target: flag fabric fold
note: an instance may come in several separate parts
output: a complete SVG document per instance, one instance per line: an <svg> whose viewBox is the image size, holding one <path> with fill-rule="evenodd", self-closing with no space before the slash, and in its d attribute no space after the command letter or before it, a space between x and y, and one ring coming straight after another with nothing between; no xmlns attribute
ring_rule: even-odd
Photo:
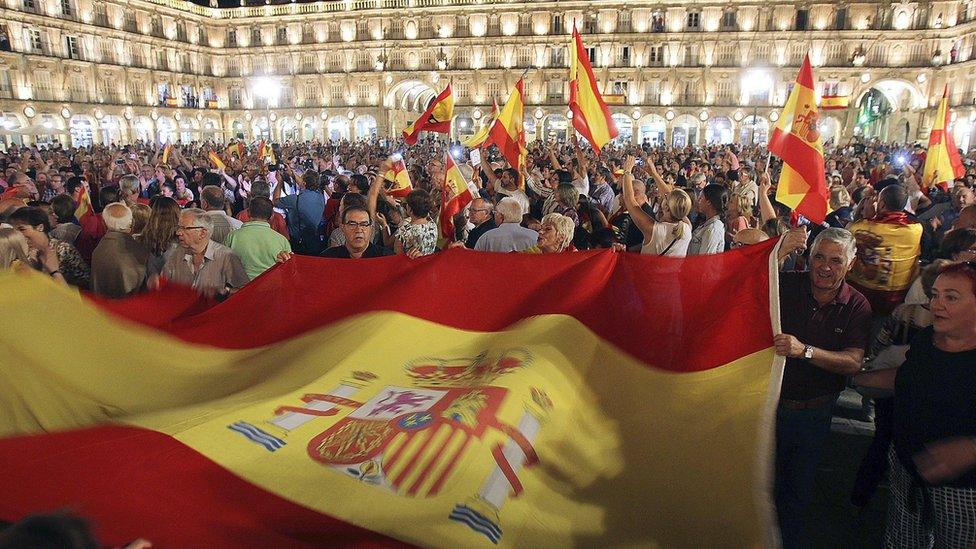
<svg viewBox="0 0 976 549"><path fill-rule="evenodd" d="M821 97L820 109L825 110L840 110L848 108L850 99L849 96L825 96L827 95Z"/></svg>
<svg viewBox="0 0 976 549"><path fill-rule="evenodd" d="M86 186L82 185L78 189L75 199L76 204L75 217L82 224L88 216L94 215L94 211L90 196Z"/></svg>
<svg viewBox="0 0 976 549"><path fill-rule="evenodd" d="M927 153L922 175L922 190L927 194L932 187L939 187L945 191L951 182L965 174L965 169L949 128L950 120L950 114L948 106L948 90L946 85L943 93L930 134Z"/></svg>
<svg viewBox="0 0 976 549"><path fill-rule="evenodd" d="M402 198L407 196L413 189L409 173L402 158L393 162L390 169L384 175L384 179L391 183L386 190L387 194L397 198Z"/></svg>
<svg viewBox="0 0 976 549"><path fill-rule="evenodd" d="M403 131L403 138L408 145L413 145L417 142L420 132L425 131L439 133L450 133L451 125L454 114L454 99L450 82L444 89L430 104L423 114Z"/></svg>
<svg viewBox="0 0 976 549"><path fill-rule="evenodd" d="M163 164L167 164L171 153L172 145L168 143L167 143L164 148L162 155L162 162Z"/></svg>
<svg viewBox="0 0 976 549"><path fill-rule="evenodd" d="M449 241L454 241L456 232L453 219L473 198L470 190L465 179L458 168L450 153L447 153L445 162L446 172L445 181L442 193L442 204L439 215L441 235Z"/></svg>
<svg viewBox="0 0 976 549"><path fill-rule="evenodd" d="M207 154L209 159L214 165L218 170L225 170L226 166L219 156L215 151L211 151Z"/></svg>
<svg viewBox="0 0 976 549"><path fill-rule="evenodd" d="M121 301L83 299L38 273L0 275L0 308L34 311L36 323L10 323L0 334L0 477L4 485L0 518L8 521L41 511L68 508L90 518L103 545L121 545L140 536L164 547L268 547L407 544L456 547L610 545L697 547L774 545L769 486L773 424L783 360L774 358L772 334L778 332L777 273L772 241L713 257L661 258L599 251L559 254L487 254L454 249L413 260L400 256L359 261L297 257L270 270L221 304L194 306L177 287ZM55 323L68 332L90 334L67 345L37 346L32 335L37 323ZM487 267L497 279L519 282L470 290ZM306 281L328 279L329 288L317 292Z"/></svg>
<svg viewBox="0 0 976 549"><path fill-rule="evenodd" d="M611 115L609 108L599 90L593 69L579 33L574 21L569 78L569 109L573 113L572 125L591 145L598 154L605 145L619 134Z"/></svg>
<svg viewBox="0 0 976 549"><path fill-rule="evenodd" d="M496 99L493 98L493 105L491 114L488 117L483 123L482 127L471 137L461 143L465 147L472 148L476 148L480 146L488 139L491 129L498 117L499 111L499 107Z"/></svg>
<svg viewBox="0 0 976 549"><path fill-rule="evenodd" d="M822 224L828 212L828 189L826 184L822 140L818 125L819 117L816 101L814 77L808 54L804 60L793 87L769 140L768 149L784 161L776 189L776 200L791 208L795 217L801 215L817 225Z"/></svg>
<svg viewBox="0 0 976 549"><path fill-rule="evenodd" d="M527 155L524 126L524 82L521 77L516 83L508 99L498 115L497 120L491 125L488 138L484 143L485 147L493 144L497 146L502 154L511 166L516 169L521 169Z"/></svg>

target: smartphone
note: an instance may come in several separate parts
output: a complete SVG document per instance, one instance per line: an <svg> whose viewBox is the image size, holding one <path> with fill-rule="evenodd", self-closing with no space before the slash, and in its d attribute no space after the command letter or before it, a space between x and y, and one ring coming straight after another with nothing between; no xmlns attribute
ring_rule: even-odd
<svg viewBox="0 0 976 549"><path fill-rule="evenodd" d="M481 157L480 150L476 149L472 149L469 153L470 162L473 167L479 166L481 162Z"/></svg>
<svg viewBox="0 0 976 549"><path fill-rule="evenodd" d="M121 159L117 159L116 162L117 165L123 165L125 162L125 160L120 158Z"/></svg>

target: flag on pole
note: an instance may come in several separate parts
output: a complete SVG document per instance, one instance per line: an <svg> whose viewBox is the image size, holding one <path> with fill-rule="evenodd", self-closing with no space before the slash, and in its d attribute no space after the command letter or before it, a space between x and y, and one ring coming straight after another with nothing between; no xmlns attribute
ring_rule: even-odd
<svg viewBox="0 0 976 549"><path fill-rule="evenodd" d="M162 162L163 164L167 164L171 152L172 146L171 144L167 143L164 148L162 155Z"/></svg>
<svg viewBox="0 0 976 549"><path fill-rule="evenodd" d="M77 510L95 525L101 546L120 546L140 536L161 547L269 547L408 544L439 547L561 547L597 540L604 546L709 547L776 546L770 499L774 423L783 363L773 352L773 334L779 332L774 240L721 255L674 259L625 254L497 254L490 259L491 276L518 284L471 285L486 269L484 254L452 250L415 260L398 256L364 262L298 257L271 269L213 310L201 310L179 297L189 288L119 300L84 298L38 273L0 273L0 311L32 310L32 322L6 323L0 335L0 461L3 481L0 520L13 521L30 514L64 508ZM36 326L68 323L89 335L65 345L36 345ZM329 280L328 288L311 287L308 280ZM254 329L256 316L275 319Z"/></svg>
<svg viewBox="0 0 976 549"><path fill-rule="evenodd" d="M262 160L265 158L266 152L266 147L265 140L261 139L258 146L258 158Z"/></svg>
<svg viewBox="0 0 976 549"><path fill-rule="evenodd" d="M208 154L209 159L215 166L219 170L225 170L226 166L215 151L210 151Z"/></svg>
<svg viewBox="0 0 976 549"><path fill-rule="evenodd" d="M959 153L949 128L950 120L950 114L948 106L948 91L946 86L943 93L930 134L927 153L922 176L922 190L927 194L932 187L939 187L946 191L953 179L964 176L965 172Z"/></svg>
<svg viewBox="0 0 976 549"><path fill-rule="evenodd" d="M450 153L446 154L446 175L442 195L442 204L440 212L440 227L442 236L449 241L455 241L455 228L453 220L455 215L462 211L465 206L472 201L473 197L465 179L462 175Z"/></svg>
<svg viewBox="0 0 976 549"><path fill-rule="evenodd" d="M444 89L430 104L423 114L403 131L404 140L409 145L413 145L417 142L420 132L424 131L440 133L450 133L451 123L454 113L454 99L450 82Z"/></svg>
<svg viewBox="0 0 976 549"><path fill-rule="evenodd" d="M497 119L499 112L499 107L496 99L493 97L493 106L491 114L487 117L482 126L473 136L462 142L462 145L468 148L477 148L488 139L491 128Z"/></svg>
<svg viewBox="0 0 976 549"><path fill-rule="evenodd" d="M822 224L828 212L828 189L826 185L822 142L818 125L819 117L816 101L815 83L808 54L804 59L794 85L770 138L768 150L784 160L777 187L776 200L792 209L794 218L801 215L815 224Z"/></svg>
<svg viewBox="0 0 976 549"><path fill-rule="evenodd" d="M506 103L498 115L497 119L491 126L485 145L496 145L511 166L516 169L520 169L527 154L524 127L524 83L521 77L516 83Z"/></svg>
<svg viewBox="0 0 976 549"><path fill-rule="evenodd" d="M611 115L610 111L599 90L592 66L574 21L573 29L569 78L570 93L569 108L573 114L572 125L591 145L598 154L604 145L619 134Z"/></svg>
<svg viewBox="0 0 976 549"><path fill-rule="evenodd" d="M405 197L413 190L411 181L404 160L400 159L393 162L390 169L383 176L385 180L392 183L386 190L387 194L394 197L399 198Z"/></svg>
<svg viewBox="0 0 976 549"><path fill-rule="evenodd" d="M820 106L821 110L840 110L848 108L849 104L849 96L822 96Z"/></svg>

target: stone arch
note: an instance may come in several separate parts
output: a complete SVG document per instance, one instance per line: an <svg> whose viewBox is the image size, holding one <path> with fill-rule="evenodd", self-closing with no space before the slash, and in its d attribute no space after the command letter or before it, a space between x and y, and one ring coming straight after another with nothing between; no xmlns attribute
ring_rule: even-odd
<svg viewBox="0 0 976 549"><path fill-rule="evenodd" d="M918 109L925 108L928 102L926 96L919 88L917 84L906 79L890 78L884 78L877 81L859 85L855 90L853 107L857 108L865 96L871 89L875 89L884 95L895 110ZM905 94L909 96L910 100L906 101Z"/></svg>
<svg viewBox="0 0 976 549"><path fill-rule="evenodd" d="M388 108L416 112L422 112L427 106L430 100L436 97L437 93L429 85L420 80L407 80L397 84L390 88L384 99L384 105Z"/></svg>

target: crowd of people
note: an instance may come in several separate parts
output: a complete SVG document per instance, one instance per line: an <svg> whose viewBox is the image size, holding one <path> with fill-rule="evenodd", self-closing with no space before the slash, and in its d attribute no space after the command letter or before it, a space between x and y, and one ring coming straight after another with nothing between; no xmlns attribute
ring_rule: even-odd
<svg viewBox="0 0 976 549"><path fill-rule="evenodd" d="M415 258L458 247L485 252L570 253L593 248L668 257L721 253L780 237L782 334L775 336L776 352L787 359L777 416L776 505L785 546L803 546L814 475L830 430L831 412L840 392L852 385L874 404L875 438L860 467L850 503L865 507L887 473L891 487L885 541L891 547L972 547L976 539L976 153L963 156L966 172L944 189L923 182L924 147L855 140L825 151L825 171L831 211L823 225L792 217L789 209L775 200L775 184L783 165L762 146L608 146L599 154L572 137L565 143L532 142L523 166L511 167L495 149L472 150L433 138L407 148L398 140L261 145L197 143L164 147L140 143L124 146L42 149L15 146L0 157L0 269L32 269L98 295L117 299L154 288L163 279L190 286L207 296L222 300L292 254L355 259L401 254ZM448 154L452 156L473 198L448 226L440 217ZM409 193L394 192L393 164L402 161L413 185Z"/></svg>

